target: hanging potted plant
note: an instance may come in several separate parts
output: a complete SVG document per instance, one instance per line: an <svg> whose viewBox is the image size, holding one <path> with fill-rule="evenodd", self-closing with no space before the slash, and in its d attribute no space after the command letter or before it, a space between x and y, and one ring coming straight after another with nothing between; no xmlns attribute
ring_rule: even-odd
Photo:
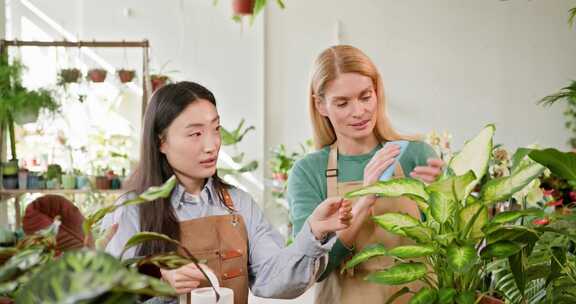
<svg viewBox="0 0 576 304"><path fill-rule="evenodd" d="M79 69L75 68L70 68L68 69L61 69L58 74L58 83L59 85L63 85L71 83L75 83L79 82L81 76L81 72Z"/></svg>
<svg viewBox="0 0 576 304"><path fill-rule="evenodd" d="M168 76L160 74L153 74L150 76L152 87L152 92L154 92L165 85L170 82L170 78Z"/></svg>
<svg viewBox="0 0 576 304"><path fill-rule="evenodd" d="M254 5L255 1L253 0L233 0L233 10L235 15L239 16L246 15L250 15L253 13L254 9Z"/></svg>
<svg viewBox="0 0 576 304"><path fill-rule="evenodd" d="M18 182L12 182L13 178L17 181L18 165L18 161L16 151L15 124L21 124L33 122L37 119L38 114L41 109L45 109L51 112L56 112L59 106L53 98L50 91L42 89L30 91L21 85L21 75L24 68L20 61L9 62L7 54L0 54L0 102L0 125L7 130L10 143L11 153L11 158L9 162L2 165L2 173L4 177L5 186L12 187L16 186Z"/></svg>
<svg viewBox="0 0 576 304"><path fill-rule="evenodd" d="M128 83L132 81L135 76L135 71L133 70L125 69L121 69L117 71L118 76L122 84L123 83Z"/></svg>
<svg viewBox="0 0 576 304"><path fill-rule="evenodd" d="M104 69L95 68L89 70L87 76L89 80L96 83L100 83L105 81L107 75L107 71Z"/></svg>

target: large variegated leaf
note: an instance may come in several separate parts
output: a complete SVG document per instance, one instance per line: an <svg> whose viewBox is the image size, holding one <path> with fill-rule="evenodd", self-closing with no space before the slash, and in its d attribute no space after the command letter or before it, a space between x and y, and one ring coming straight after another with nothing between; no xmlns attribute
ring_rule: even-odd
<svg viewBox="0 0 576 304"><path fill-rule="evenodd" d="M438 304L452 304L457 292L454 288L441 288L438 292Z"/></svg>
<svg viewBox="0 0 576 304"><path fill-rule="evenodd" d="M391 304L395 302L395 300L410 292L410 289L406 286L402 288L389 297L385 304Z"/></svg>
<svg viewBox="0 0 576 304"><path fill-rule="evenodd" d="M380 181L373 184L348 193L344 197L350 198L374 194L384 197L396 197L405 196L417 201L426 202L428 199L428 195L425 189L425 185L421 182L417 180L408 178L400 178L396 179L392 179L387 181Z"/></svg>
<svg viewBox="0 0 576 304"><path fill-rule="evenodd" d="M388 231L399 235L406 236L406 235L402 228L409 227L418 226L420 222L408 214L398 213L386 213L381 215L375 216L372 218L374 222L383 228Z"/></svg>
<svg viewBox="0 0 576 304"><path fill-rule="evenodd" d="M457 208L457 203L452 195L447 195L443 193L434 191L429 194L430 196L429 205L430 203L430 212L432 216L438 223L443 224L450 219L452 219Z"/></svg>
<svg viewBox="0 0 576 304"><path fill-rule="evenodd" d="M436 249L430 245L406 245L400 246L388 250L387 255L397 257L402 259L406 259L422 257L428 256L436 253Z"/></svg>
<svg viewBox="0 0 576 304"><path fill-rule="evenodd" d="M536 242L540 237L539 232L533 229L526 227L517 225L515 226L504 226L494 230L487 234L486 239L488 244L492 244L504 240L513 241L524 244L532 244Z"/></svg>
<svg viewBox="0 0 576 304"><path fill-rule="evenodd" d="M458 215L459 219L459 229L463 238L467 238L469 236L475 239L482 237L484 234L482 229L488 222L488 218L489 216L487 208L482 204L478 203L474 203L469 205L462 209L460 211Z"/></svg>
<svg viewBox="0 0 576 304"><path fill-rule="evenodd" d="M476 250L472 245L468 245L462 246L453 245L448 248L447 253L447 257L448 265L453 271L458 272L465 272L469 270L476 263L477 259Z"/></svg>
<svg viewBox="0 0 576 304"><path fill-rule="evenodd" d="M533 208L534 209L530 209L511 211L507 211L499 213L490 220L490 224L501 224L510 222L515 221L520 218L524 216L538 216L542 215L543 211L539 209Z"/></svg>
<svg viewBox="0 0 576 304"><path fill-rule="evenodd" d="M428 227L418 226L413 226L409 227L405 227L401 229L405 234L408 237L414 240L418 243L427 243L431 242L433 233L432 229Z"/></svg>
<svg viewBox="0 0 576 304"><path fill-rule="evenodd" d="M373 244L375 245L370 245L366 247L361 251L355 255L347 262L345 267L346 269L354 267L359 264L372 258L378 256L382 256L386 255L387 251L385 247L381 244Z"/></svg>
<svg viewBox="0 0 576 304"><path fill-rule="evenodd" d="M482 187L481 194L481 198L485 204L491 204L497 202L508 200L512 195L521 190L533 180L542 174L545 168L541 165L537 163L534 163L529 165L524 166L509 176L495 179L488 182Z"/></svg>
<svg viewBox="0 0 576 304"><path fill-rule="evenodd" d="M489 245L482 250L481 255L484 259L496 258L505 258L517 253L522 249L522 246L516 242L503 240Z"/></svg>
<svg viewBox="0 0 576 304"><path fill-rule="evenodd" d="M466 191L470 185L476 181L476 177L474 171L470 170L465 174L463 175L447 177L441 180L435 182L431 184L426 187L427 192L430 193L434 191L439 192L445 195L454 198L457 202L465 201L467 193Z"/></svg>
<svg viewBox="0 0 576 304"><path fill-rule="evenodd" d="M569 152L561 152L552 148L542 150L535 150L531 151L529 155L531 159L545 166L549 169L556 175L568 180L569 181L576 181L576 154Z"/></svg>
<svg viewBox="0 0 576 304"><path fill-rule="evenodd" d="M467 186L464 196L471 192L475 185L480 181L487 171L493 145L492 143L495 130L495 126L491 124L483 128L478 135L466 143L460 152L453 157L449 164L449 168L457 175L463 175L472 170L476 176L476 180Z"/></svg>
<svg viewBox="0 0 576 304"><path fill-rule="evenodd" d="M97 299L101 303L105 303L111 299L126 298L126 295L136 295L167 296L172 295L176 292L168 285L154 278L139 274L124 268L120 261L101 251L78 250L65 253L62 257L52 263L47 264L23 286L19 289L15 299L16 303L91 303ZM126 303L122 300L117 303Z"/></svg>
<svg viewBox="0 0 576 304"><path fill-rule="evenodd" d="M418 262L413 262L409 263L405 263L397 264L385 270L374 272L369 275L365 279L371 282L383 284L388 285L401 285L409 283L418 280L422 278L426 275L427 271L425 264Z"/></svg>
<svg viewBox="0 0 576 304"><path fill-rule="evenodd" d="M407 304L424 304L435 303L437 299L438 295L436 290L428 287L424 287L419 290L410 300Z"/></svg>

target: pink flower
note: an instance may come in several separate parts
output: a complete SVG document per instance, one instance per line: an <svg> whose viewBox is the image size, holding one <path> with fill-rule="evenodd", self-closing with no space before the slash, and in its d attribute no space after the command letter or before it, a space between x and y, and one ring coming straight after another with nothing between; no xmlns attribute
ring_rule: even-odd
<svg viewBox="0 0 576 304"><path fill-rule="evenodd" d="M548 225L550 222L548 218L543 218L541 219L537 219L532 222L533 224L542 226L544 225Z"/></svg>
<svg viewBox="0 0 576 304"><path fill-rule="evenodd" d="M569 194L569 196L571 200L571 202L576 202L576 191L570 191Z"/></svg>
<svg viewBox="0 0 576 304"><path fill-rule="evenodd" d="M554 207L558 206L562 206L563 204L563 199L560 199L556 201L551 201L546 203L547 206L554 206Z"/></svg>

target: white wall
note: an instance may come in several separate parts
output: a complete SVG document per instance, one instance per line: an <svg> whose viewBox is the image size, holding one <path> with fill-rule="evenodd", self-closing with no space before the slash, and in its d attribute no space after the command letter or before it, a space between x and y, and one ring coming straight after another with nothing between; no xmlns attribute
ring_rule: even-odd
<svg viewBox="0 0 576 304"><path fill-rule="evenodd" d="M399 130L414 133L425 133L433 129L450 131L454 136L455 147L460 147L464 140L476 134L483 125L493 122L497 125L496 141L514 147L536 143L564 148L569 135L563 127L562 105L548 110L536 105L536 101L566 85L570 79L576 79L576 31L567 27L567 11L576 5L575 0L541 1L480 1L474 0L398 1L290 0L286 12L271 6L267 34L267 103L271 105L267 112L268 133L267 138L271 145L286 143L292 146L312 136L307 114L307 87L311 63L321 50L336 43L335 24L340 21L341 43L354 45L364 50L377 64L384 79L391 119Z"/></svg>

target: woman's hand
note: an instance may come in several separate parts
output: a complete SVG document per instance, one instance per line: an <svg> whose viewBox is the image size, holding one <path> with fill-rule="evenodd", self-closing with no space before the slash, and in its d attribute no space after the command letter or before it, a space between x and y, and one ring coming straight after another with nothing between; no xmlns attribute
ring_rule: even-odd
<svg viewBox="0 0 576 304"><path fill-rule="evenodd" d="M162 277L166 282L176 290L177 294L185 294L198 287L202 282L207 281L202 273L194 263L190 263L179 268L170 270L164 269L160 269ZM202 268L207 272L208 267Z"/></svg>
<svg viewBox="0 0 576 304"><path fill-rule="evenodd" d="M400 152L400 146L395 144L389 144L384 147L375 153L375 154L366 166L364 170L364 174L363 185L367 186L372 184L379 180L380 177L386 169L396 161L396 156L398 156Z"/></svg>
<svg viewBox="0 0 576 304"><path fill-rule="evenodd" d="M421 166L415 167L413 171L410 174L411 177L418 179L426 183L431 183L435 181L442 174L444 163L441 159L436 159L430 158L427 162L428 166Z"/></svg>
<svg viewBox="0 0 576 304"><path fill-rule="evenodd" d="M321 240L329 233L338 231L349 227L352 219L351 208L352 210L351 202L339 197L335 197L331 198L328 198L315 208L315 209L309 218L309 225L316 239Z"/></svg>

